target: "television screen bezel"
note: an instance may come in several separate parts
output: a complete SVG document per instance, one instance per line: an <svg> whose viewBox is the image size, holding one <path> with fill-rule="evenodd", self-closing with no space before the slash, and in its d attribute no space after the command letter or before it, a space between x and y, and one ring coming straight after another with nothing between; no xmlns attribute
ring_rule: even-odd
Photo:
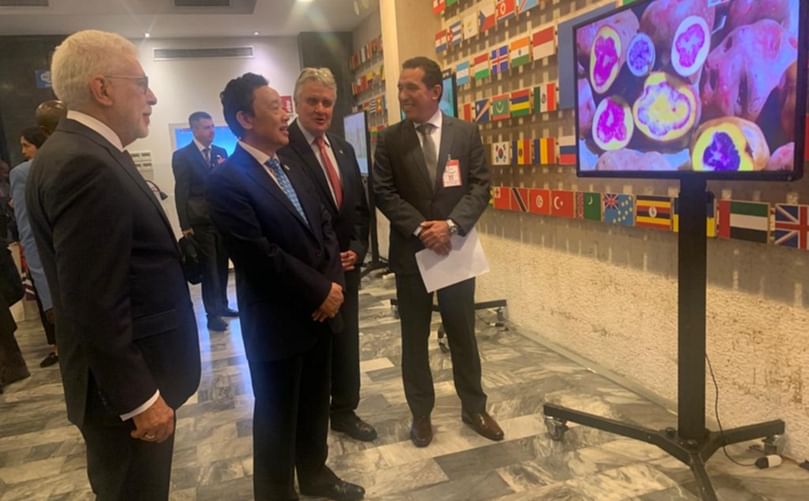
<svg viewBox="0 0 809 501"><path fill-rule="evenodd" d="M447 80L448 80L451 87L452 95L451 102L454 112L451 116L458 118L459 113L458 104L458 97L456 76L455 72L451 69L447 69L442 72L442 97L439 101L443 100L443 94L446 90Z"/></svg>
<svg viewBox="0 0 809 501"><path fill-rule="evenodd" d="M365 157L367 161L367 172L363 173L361 168L359 169L362 176L365 177L369 176L373 166L373 160L371 156L370 133L368 125L368 114L366 110L362 110L357 112L344 115L343 118L343 130L345 131L346 120L357 115L362 115L363 117L365 140ZM357 149L357 145L352 144L356 154Z"/></svg>
<svg viewBox="0 0 809 501"><path fill-rule="evenodd" d="M718 171L643 171L634 170L610 171L582 170L579 149L580 130L578 117L579 109L578 83L574 86L575 102L576 171L578 177L597 178L664 179L702 178L707 180L768 181L795 181L803 177L804 159L807 98L807 71L798 71L796 106L796 128L794 169L789 171L716 172ZM809 69L807 39L809 35L809 2L799 0L798 39L798 68ZM574 46L573 50L574 66L578 60L578 48L575 44L578 30L623 11L647 6L656 0L638 0L577 24L573 28L573 36Z"/></svg>

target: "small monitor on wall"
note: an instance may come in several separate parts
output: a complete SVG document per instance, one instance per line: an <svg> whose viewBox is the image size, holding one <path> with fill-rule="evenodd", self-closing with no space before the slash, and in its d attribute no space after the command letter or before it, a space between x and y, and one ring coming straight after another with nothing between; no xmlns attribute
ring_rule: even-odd
<svg viewBox="0 0 809 501"><path fill-rule="evenodd" d="M224 148L229 156L234 152L238 139L232 133L230 129L227 125L215 126L215 136L213 142L214 145ZM173 124L169 126L173 143L172 145L174 150L184 147L190 143L193 139L193 135L186 122L183 124Z"/></svg>
<svg viewBox="0 0 809 501"><path fill-rule="evenodd" d="M445 71L443 75L443 91L441 99L439 103L440 108L444 114L454 117L458 116L457 112L456 89L456 81L454 72L450 71Z"/></svg>
<svg viewBox="0 0 809 501"><path fill-rule="evenodd" d="M795 0L759 1L741 0L641 0L577 25L574 29L574 57L577 70L576 101L578 175L628 178L701 176L712 179L790 180L800 178L803 170L806 97L806 55L808 1Z"/></svg>
<svg viewBox="0 0 809 501"><path fill-rule="evenodd" d="M353 146L361 174L367 177L369 168L369 134L367 126L367 120L365 112L361 111L353 114L347 115L343 118L345 139Z"/></svg>

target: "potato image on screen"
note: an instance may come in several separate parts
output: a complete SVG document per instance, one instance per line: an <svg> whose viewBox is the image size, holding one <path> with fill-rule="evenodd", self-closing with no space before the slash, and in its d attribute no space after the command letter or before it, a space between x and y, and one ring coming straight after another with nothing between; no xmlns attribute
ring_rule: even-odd
<svg viewBox="0 0 809 501"><path fill-rule="evenodd" d="M605 151L616 150L626 147L632 138L634 131L634 126L630 107L621 96L612 96L602 100L596 109L592 130L593 139L599 148Z"/></svg>
<svg viewBox="0 0 809 501"><path fill-rule="evenodd" d="M690 16L681 23L674 37L671 49L671 64L680 76L689 77L698 72L702 67L710 51L711 35L710 29L704 19L699 16Z"/></svg>
<svg viewBox="0 0 809 501"><path fill-rule="evenodd" d="M682 78L662 72L654 72L645 81L642 94L635 102L633 106L633 115L636 127L648 138L657 143L670 143L684 139L698 121L700 114L700 106L694 90L691 84Z"/></svg>
<svg viewBox="0 0 809 501"><path fill-rule="evenodd" d="M762 131L756 124L747 120L735 117L726 117L708 121L700 127L695 135L691 150L692 167L696 171L731 172L742 171L757 171L765 169L770 159L770 150Z"/></svg>

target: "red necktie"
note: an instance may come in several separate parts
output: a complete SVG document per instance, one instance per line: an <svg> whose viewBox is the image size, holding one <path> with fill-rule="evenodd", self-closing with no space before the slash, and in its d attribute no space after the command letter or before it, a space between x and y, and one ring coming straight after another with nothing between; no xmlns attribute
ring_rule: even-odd
<svg viewBox="0 0 809 501"><path fill-rule="evenodd" d="M326 172L335 197L337 208L341 207L342 201L342 189L340 179L335 166L333 165L327 152L327 148L324 140L322 136L315 138L315 141L319 149L321 160Z"/></svg>

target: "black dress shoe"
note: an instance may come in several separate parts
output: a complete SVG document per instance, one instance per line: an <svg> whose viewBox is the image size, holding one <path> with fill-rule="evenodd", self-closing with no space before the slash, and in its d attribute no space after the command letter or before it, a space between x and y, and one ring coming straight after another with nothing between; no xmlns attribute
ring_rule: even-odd
<svg viewBox="0 0 809 501"><path fill-rule="evenodd" d="M480 413L462 413L462 421L467 424L475 431L486 438L495 441L501 441L504 437L504 433L495 420L487 413L484 411Z"/></svg>
<svg viewBox="0 0 809 501"><path fill-rule="evenodd" d="M39 364L41 368L45 368L53 365L59 362L58 355L54 352L50 352Z"/></svg>
<svg viewBox="0 0 809 501"><path fill-rule="evenodd" d="M337 479L334 482L322 483L309 486L301 485L300 490L302 495L314 497L324 497L330 499L341 501L354 501L362 499L365 493L364 487Z"/></svg>
<svg viewBox="0 0 809 501"><path fill-rule="evenodd" d="M331 428L332 430L344 433L356 440L367 442L377 439L377 433L373 426L359 418L353 411L351 414L336 416L331 418Z"/></svg>
<svg viewBox="0 0 809 501"><path fill-rule="evenodd" d="M221 317L217 316L208 316L207 326L208 330L222 332L227 330L228 325Z"/></svg>
<svg viewBox="0 0 809 501"><path fill-rule="evenodd" d="M227 307L221 311L221 316L225 317L234 318L238 317L240 313L236 310L231 309Z"/></svg>
<svg viewBox="0 0 809 501"><path fill-rule="evenodd" d="M425 447L431 443L433 436L430 417L426 416L427 417L414 417L413 420L410 434L411 440L416 447Z"/></svg>

